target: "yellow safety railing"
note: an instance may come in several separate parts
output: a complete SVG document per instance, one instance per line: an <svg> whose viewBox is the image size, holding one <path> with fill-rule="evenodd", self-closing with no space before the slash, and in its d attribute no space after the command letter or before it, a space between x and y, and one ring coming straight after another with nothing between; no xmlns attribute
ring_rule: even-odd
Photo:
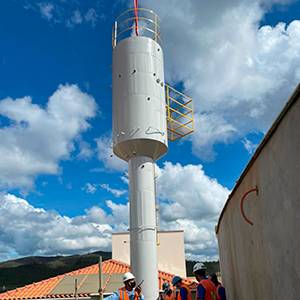
<svg viewBox="0 0 300 300"><path fill-rule="evenodd" d="M167 119L168 139L171 141L175 141L181 138L190 134L194 131L194 119L193 102L191 97L187 96L170 86L165 83L166 97L166 107Z"/></svg>
<svg viewBox="0 0 300 300"><path fill-rule="evenodd" d="M138 29L139 36L143 36L148 37L154 40L160 44L160 20L157 14L153 11L149 9L143 8L138 8L138 18L139 22ZM126 38L135 35L135 20L134 9L128 9L119 16L116 20L113 27L112 36L112 48L116 47L117 43Z"/></svg>

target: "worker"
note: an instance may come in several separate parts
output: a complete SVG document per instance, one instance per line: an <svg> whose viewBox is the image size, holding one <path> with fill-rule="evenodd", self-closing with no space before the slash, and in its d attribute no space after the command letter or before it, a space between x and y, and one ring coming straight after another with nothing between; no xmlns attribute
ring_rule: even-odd
<svg viewBox="0 0 300 300"><path fill-rule="evenodd" d="M217 293L217 300L226 300L226 296L225 289L222 285L218 280L217 275L214 273L212 273L209 277L209 279L213 282L216 287Z"/></svg>
<svg viewBox="0 0 300 300"><path fill-rule="evenodd" d="M161 296L162 300L175 300L174 293L173 289L171 287L169 282L164 282L162 286L163 292Z"/></svg>
<svg viewBox="0 0 300 300"><path fill-rule="evenodd" d="M212 281L207 278L206 275L206 268L204 264L202 263L196 263L193 268L193 272L198 282L197 291L197 297L196 295L197 300L217 300L217 295L216 288Z"/></svg>
<svg viewBox="0 0 300 300"><path fill-rule="evenodd" d="M105 298L107 300L144 300L144 297L142 293L141 288L140 286L136 286L136 283L135 278L133 274L129 272L128 272L124 274L123 279L124 287L121 288L117 291L111 295Z"/></svg>
<svg viewBox="0 0 300 300"><path fill-rule="evenodd" d="M182 278L179 276L174 276L172 280L172 285L176 287L178 290L178 292L176 292L175 300L192 300L191 292L189 288L185 283L184 285Z"/></svg>

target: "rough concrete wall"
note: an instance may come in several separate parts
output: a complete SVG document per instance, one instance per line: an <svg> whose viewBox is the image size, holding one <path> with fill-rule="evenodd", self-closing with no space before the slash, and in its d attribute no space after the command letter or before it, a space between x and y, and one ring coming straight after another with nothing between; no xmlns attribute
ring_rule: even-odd
<svg viewBox="0 0 300 300"><path fill-rule="evenodd" d="M223 281L226 288L229 300L278 299L300 300L300 294L300 164L300 98L289 110L274 133L250 168L230 200L219 225L218 237L221 269ZM257 197L254 193L248 195L244 205L247 216L254 222L253 227L244 221L240 212L240 201L244 193L258 185L259 193Z"/></svg>

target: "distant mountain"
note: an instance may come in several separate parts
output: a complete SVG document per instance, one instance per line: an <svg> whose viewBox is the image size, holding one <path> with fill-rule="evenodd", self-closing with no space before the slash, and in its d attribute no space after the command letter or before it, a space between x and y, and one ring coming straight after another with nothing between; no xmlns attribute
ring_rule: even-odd
<svg viewBox="0 0 300 300"><path fill-rule="evenodd" d="M100 255L105 260L110 259L113 253L100 251L92 253L80 255L65 256L45 257L36 256L7 261L0 263L0 292L17 288L25 285L72 271L78 269L86 267L96 263L98 263ZM214 272L219 272L219 262L206 262L205 265L206 265L208 274ZM187 276L193 276L192 268L196 261L186 261Z"/></svg>
<svg viewBox="0 0 300 300"><path fill-rule="evenodd" d="M83 268L96 263L99 261L99 256L102 256L103 260L111 259L111 252L104 252L100 251L92 253L80 255L48 257L43 257L37 256L21 258L21 259L12 260L0 263L0 292L2 291L14 289L25 285L55 276L78 269Z"/></svg>

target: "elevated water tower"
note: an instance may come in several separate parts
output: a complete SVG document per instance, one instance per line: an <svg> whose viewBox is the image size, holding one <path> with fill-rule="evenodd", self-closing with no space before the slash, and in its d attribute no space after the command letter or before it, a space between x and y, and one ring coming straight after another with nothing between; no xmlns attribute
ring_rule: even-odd
<svg viewBox="0 0 300 300"><path fill-rule="evenodd" d="M146 300L156 300L158 296L157 243L157 234L155 200L155 187L154 172L155 162L168 151L168 141L174 141L193 132L194 126L192 99L170 87L164 81L164 61L160 35L160 24L158 16L151 10L137 7L137 1L135 1L135 8L126 11L118 17L114 25L112 42L113 48L113 152L120 158L128 162L129 172L130 218L130 258L132 271L137 279L137 283L144 281L142 287Z"/></svg>

